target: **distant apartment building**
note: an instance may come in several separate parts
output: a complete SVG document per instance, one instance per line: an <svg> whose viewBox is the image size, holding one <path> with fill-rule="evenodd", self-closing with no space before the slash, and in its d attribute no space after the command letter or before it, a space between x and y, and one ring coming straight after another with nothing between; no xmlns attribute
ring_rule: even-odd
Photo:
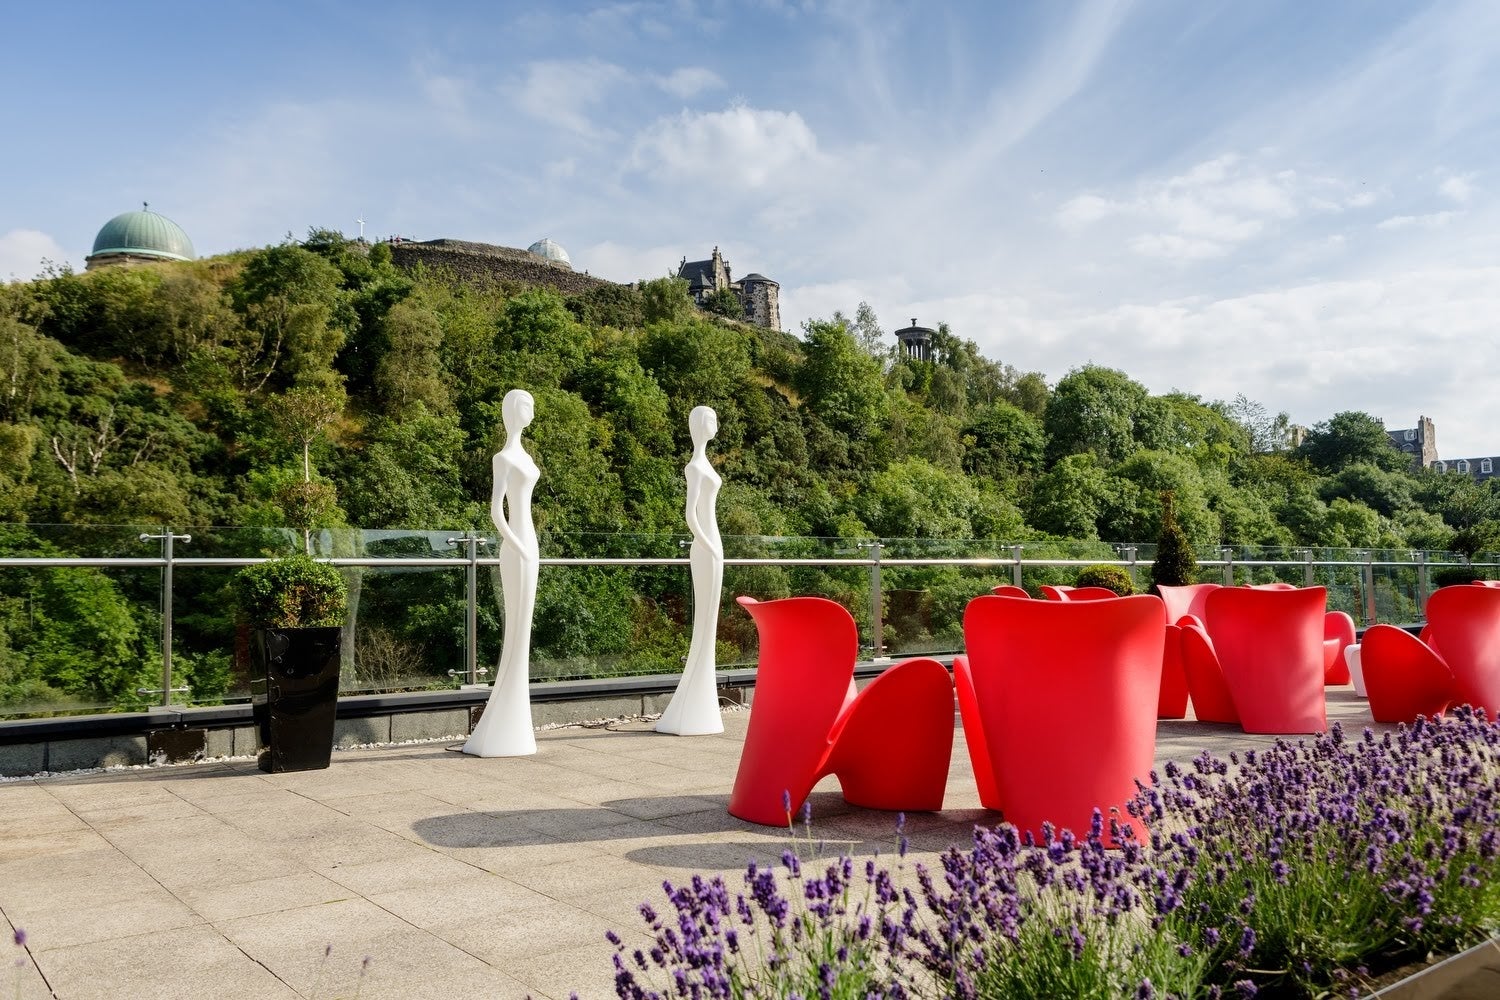
<svg viewBox="0 0 1500 1000"><path fill-rule="evenodd" d="M1470 476L1477 481L1482 482L1493 477L1500 466L1500 455L1443 460L1438 457L1434 421L1421 415L1416 428L1386 431L1393 446L1410 456L1414 465L1440 473L1452 473Z"/></svg>

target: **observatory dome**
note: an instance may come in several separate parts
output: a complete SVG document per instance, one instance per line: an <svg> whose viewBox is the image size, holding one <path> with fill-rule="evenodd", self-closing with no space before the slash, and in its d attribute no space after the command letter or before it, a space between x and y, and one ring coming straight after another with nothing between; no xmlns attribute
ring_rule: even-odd
<svg viewBox="0 0 1500 1000"><path fill-rule="evenodd" d="M123 213L109 220L98 232L90 256L86 259L89 266L132 259L186 261L196 259L192 243L182 228L168 218L143 207L142 210Z"/></svg>
<svg viewBox="0 0 1500 1000"><path fill-rule="evenodd" d="M566 251L558 244L548 238L544 238L528 246L528 252L541 258L553 262L563 264L571 269L571 260Z"/></svg>

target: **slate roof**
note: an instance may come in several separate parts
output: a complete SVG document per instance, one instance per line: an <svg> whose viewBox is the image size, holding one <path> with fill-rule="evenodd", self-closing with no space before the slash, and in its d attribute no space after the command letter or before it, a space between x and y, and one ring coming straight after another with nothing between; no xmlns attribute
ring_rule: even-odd
<svg viewBox="0 0 1500 1000"><path fill-rule="evenodd" d="M688 280L690 288L703 288L714 287L714 274L713 259L706 260L686 262L680 266L679 276Z"/></svg>

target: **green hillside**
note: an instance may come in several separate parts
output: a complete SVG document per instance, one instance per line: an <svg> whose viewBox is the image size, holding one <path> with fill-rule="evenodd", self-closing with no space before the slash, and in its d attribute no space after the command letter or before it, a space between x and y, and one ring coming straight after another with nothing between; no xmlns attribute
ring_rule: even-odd
<svg viewBox="0 0 1500 1000"><path fill-rule="evenodd" d="M585 555L629 548L620 536L681 534L688 411L703 403L718 410L721 429L709 452L726 480L718 511L724 535L1154 542L1160 530L1163 491L1175 494L1177 519L1193 546L1256 545L1479 550L1496 535L1497 496L1464 476L1412 472L1370 415L1333 413L1295 451L1286 449L1286 422L1248 400L1206 401L1185 392L1154 396L1122 371L1082 366L1052 384L980 355L974 343L939 327L930 363L901 358L866 307L810 323L799 338L729 321L695 309L681 282L667 278L565 298L545 289L461 283L441 273L402 273L383 244L366 249L319 230L304 241L191 262L50 276L0 287L0 522L9 522L5 552L89 551L33 524L486 529L491 455L501 444L500 401L510 388L528 388L537 401L528 444L542 471L534 508L546 555ZM12 572L0 590L0 687L14 700L44 691L82 691L103 704L123 701L151 660L150 624L115 592L133 585L74 571L45 578ZM540 602L539 630L554 609L554 646L597 652L603 635L647 657L638 668L672 662L674 599L652 594L641 578L575 574ZM223 610L207 598L183 623L184 671L200 657L204 695L225 682ZM109 651L68 632L69 606L114 616ZM400 642L448 647L455 621L403 627ZM64 665L80 648L114 674ZM581 633L563 609L584 607L600 618Z"/></svg>

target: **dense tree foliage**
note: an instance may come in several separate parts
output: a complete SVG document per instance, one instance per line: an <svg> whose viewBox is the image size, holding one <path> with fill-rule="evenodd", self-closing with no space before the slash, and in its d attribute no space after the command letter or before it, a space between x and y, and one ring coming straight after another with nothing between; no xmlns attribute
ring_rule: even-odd
<svg viewBox="0 0 1500 1000"><path fill-rule="evenodd" d="M531 390L538 406L527 441L543 473L535 497L536 522L557 554L604 553L627 537L680 533L689 410L707 403L721 418L711 455L726 479L718 511L725 536L824 535L939 539L1148 541L1176 533L1197 550L1223 545L1449 547L1472 554L1500 542L1500 495L1464 476L1411 469L1371 415L1337 412L1290 449L1288 420L1241 396L1226 404L1178 392L1155 396L1124 372L1090 365L1066 373L1056 385L983 356L974 343L939 325L928 361L899 352L868 305L808 323L799 337L740 323L728 298L698 310L680 279L664 278L565 298L549 290L462 282L440 273L398 271L386 246L365 247L317 229L305 240L188 263L71 273L0 286L0 518L9 552L50 551L16 524L241 525L270 529L368 528L487 529L490 458L501 442L500 400L513 387ZM93 573L12 575L0 597L0 700L63 691L107 703L130 703L156 627L124 594L141 583ZM547 574L536 620L555 648L665 657L680 643L681 580L648 595L604 571ZM379 598L401 608L404 627L362 655L377 665L456 643L453 594L386 582ZM211 687L226 669L208 644L193 649L194 630L223 629L226 613L210 593L179 614L188 682ZM767 594L802 579L767 570ZM820 587L845 585L826 573Z"/></svg>

